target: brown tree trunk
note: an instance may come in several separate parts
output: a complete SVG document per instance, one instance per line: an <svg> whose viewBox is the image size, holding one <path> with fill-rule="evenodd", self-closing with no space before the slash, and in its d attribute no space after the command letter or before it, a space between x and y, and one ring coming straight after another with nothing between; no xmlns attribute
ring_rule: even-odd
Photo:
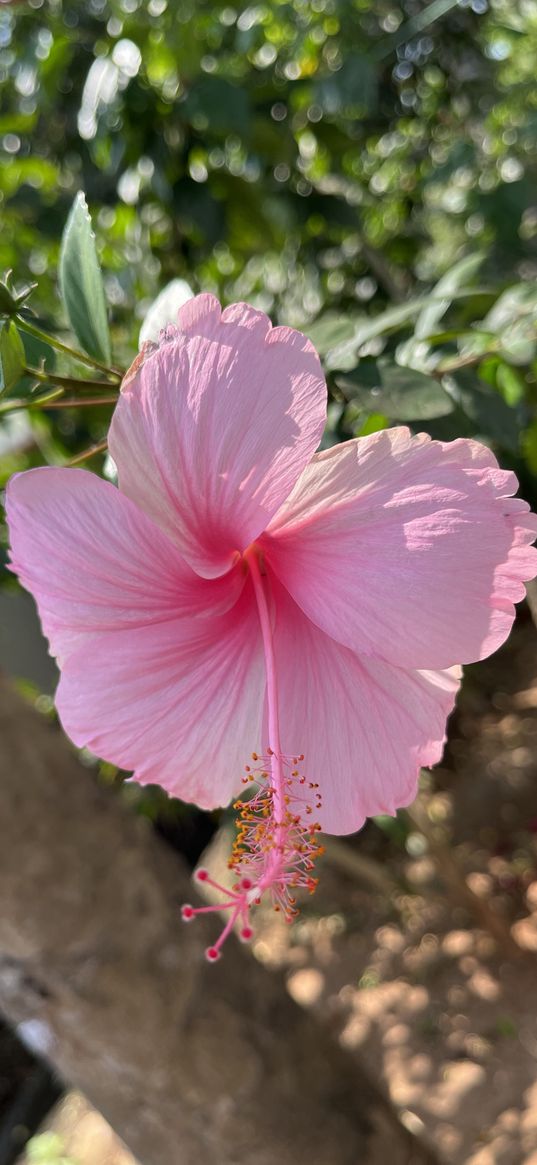
<svg viewBox="0 0 537 1165"><path fill-rule="evenodd" d="M128 812L118 799L99 788L74 755L56 727L24 704L6 684L0 684L0 1007L46 1055L66 1080L81 1088L145 1165L387 1165L431 1165L435 1157L403 1128L384 1097L351 1056L290 1000L280 979L257 965L251 955L232 942L218 966L207 966L202 953L213 932L209 924L181 925L178 903L193 896L187 872L146 823Z"/></svg>

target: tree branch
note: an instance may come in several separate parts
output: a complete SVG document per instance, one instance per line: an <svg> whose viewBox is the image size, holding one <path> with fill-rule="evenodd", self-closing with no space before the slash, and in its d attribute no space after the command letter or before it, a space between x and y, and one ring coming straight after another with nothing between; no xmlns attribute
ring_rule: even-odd
<svg viewBox="0 0 537 1165"><path fill-rule="evenodd" d="M25 704L6 684L0 683L0 758L2 814L0 944L0 1007L40 1048L65 1079L83 1090L145 1165L294 1165L303 1161L315 1165L433 1165L434 1156L401 1126L390 1106L356 1061L288 997L282 981L258 965L250 954L232 943L217 967L206 965L202 953L212 934L211 923L199 920L193 928L180 924L179 902L193 897L189 876L173 854L157 839L148 823L127 812L119 798L102 790L78 761L57 727Z"/></svg>

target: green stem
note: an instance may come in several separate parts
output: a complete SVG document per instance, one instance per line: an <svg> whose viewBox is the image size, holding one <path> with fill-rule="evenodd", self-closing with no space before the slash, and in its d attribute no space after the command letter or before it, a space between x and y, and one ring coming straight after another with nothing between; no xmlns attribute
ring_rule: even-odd
<svg viewBox="0 0 537 1165"><path fill-rule="evenodd" d="M94 444L79 454L72 458L67 463L68 466L74 466L83 462L98 454L105 452L107 450L108 444L107 439L103 439L102 441Z"/></svg>
<svg viewBox="0 0 537 1165"><path fill-rule="evenodd" d="M67 408L98 407L117 403L117 396L113 396L93 398L64 398L64 388L59 388L44 396L26 399L15 399L0 405L0 414L23 409L41 408L60 409Z"/></svg>
<svg viewBox="0 0 537 1165"><path fill-rule="evenodd" d="M49 383L74 390L83 390L87 389L98 390L115 390L116 386L108 381L100 380L76 378L42 371L31 367L25 367L26 374L42 383Z"/></svg>
<svg viewBox="0 0 537 1165"><path fill-rule="evenodd" d="M106 365L95 359L65 344L56 337L50 335L38 328L22 317L18 316L16 318L17 326L28 334L78 361L96 368L110 376L121 380L124 374L121 370Z"/></svg>
<svg viewBox="0 0 537 1165"><path fill-rule="evenodd" d="M35 407L47 407L47 402L54 401L63 396L64 392L64 388L58 388L40 397L19 399L21 398L16 398L0 404L0 413L3 414L22 409L29 409Z"/></svg>
<svg viewBox="0 0 537 1165"><path fill-rule="evenodd" d="M104 405L117 404L117 396L104 396L95 398L63 398L60 400L53 400L44 407L55 409L64 408L98 407Z"/></svg>
<svg viewBox="0 0 537 1165"><path fill-rule="evenodd" d="M480 363L484 360L498 354L499 349L494 347L487 350L476 353L472 353L450 361L441 362L433 371L433 375L440 377L463 368L472 366Z"/></svg>

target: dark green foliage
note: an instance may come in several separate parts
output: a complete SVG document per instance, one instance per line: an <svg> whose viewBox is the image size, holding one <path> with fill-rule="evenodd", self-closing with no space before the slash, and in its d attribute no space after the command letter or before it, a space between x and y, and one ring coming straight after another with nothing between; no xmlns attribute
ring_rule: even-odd
<svg viewBox="0 0 537 1165"><path fill-rule="evenodd" d="M336 385L366 413L374 411L384 414L391 422L428 420L447 415L453 411L454 406L451 398L434 377L407 367L401 367L385 358L375 359L365 358L354 372L334 377Z"/></svg>
<svg viewBox="0 0 537 1165"><path fill-rule="evenodd" d="M247 299L311 335L323 355L333 399L327 443L403 420L443 437L475 434L488 440L530 480L537 467L536 372L537 173L534 69L537 33L528 13L506 1L453 0L272 0L247 7L209 0L92 0L83 6L73 0L34 3L0 8L0 79L3 95L0 129L7 163L0 170L0 265L14 270L17 283L38 280L26 317L106 364L110 363L109 319L115 365L125 368L135 353L140 322L157 291L176 275L229 301ZM104 437L111 408L27 415L40 440L2 462L2 474L42 460L45 446L56 460L67 459ZM15 385L14 341L9 340L9 381L21 400L37 388L28 378ZM89 374L60 353L57 374ZM97 238L95 246L79 190L85 191ZM27 351L27 363L40 368L41 355ZM0 289L0 311L10 315L11 307ZM75 335L60 333L68 321ZM61 239L73 203L62 252Z"/></svg>

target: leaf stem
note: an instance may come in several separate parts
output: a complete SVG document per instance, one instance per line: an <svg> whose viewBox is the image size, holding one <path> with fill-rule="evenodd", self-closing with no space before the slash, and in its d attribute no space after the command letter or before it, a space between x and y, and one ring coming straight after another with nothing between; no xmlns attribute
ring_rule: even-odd
<svg viewBox="0 0 537 1165"><path fill-rule="evenodd" d="M70 459L67 463L68 466L75 466L80 463L87 460L96 455L104 452L107 450L108 444L107 439L106 439L94 444L82 452Z"/></svg>
<svg viewBox="0 0 537 1165"><path fill-rule="evenodd" d="M493 356L498 355L499 348L492 347L487 350L468 354L452 360L441 362L432 372L433 376L440 377L463 368L472 366L480 363L484 360Z"/></svg>
<svg viewBox="0 0 537 1165"><path fill-rule="evenodd" d="M64 398L60 400L53 400L52 402L44 407L57 408L75 408L97 406L112 404L117 404L117 396L104 396L95 398Z"/></svg>
<svg viewBox="0 0 537 1165"><path fill-rule="evenodd" d="M36 407L47 407L47 402L54 401L63 396L65 390L62 388L57 388L40 397L16 398L0 404L0 414L2 414L18 410Z"/></svg>
<svg viewBox="0 0 537 1165"><path fill-rule="evenodd" d="M25 319L20 316L16 317L17 326L28 334L78 361L98 369L108 375L121 380L124 374L121 370L108 366L80 351L65 344L56 337L48 334Z"/></svg>
<svg viewBox="0 0 537 1165"><path fill-rule="evenodd" d="M77 408L117 404L117 396L107 396L88 398L64 398L65 388L58 388L43 396L12 400L0 405L0 415L22 409L44 408L48 409Z"/></svg>
<svg viewBox="0 0 537 1165"><path fill-rule="evenodd" d="M25 373L43 383L49 383L74 390L82 390L86 389L99 390L115 390L116 385L104 380L77 378L46 372L30 367L26 367Z"/></svg>

